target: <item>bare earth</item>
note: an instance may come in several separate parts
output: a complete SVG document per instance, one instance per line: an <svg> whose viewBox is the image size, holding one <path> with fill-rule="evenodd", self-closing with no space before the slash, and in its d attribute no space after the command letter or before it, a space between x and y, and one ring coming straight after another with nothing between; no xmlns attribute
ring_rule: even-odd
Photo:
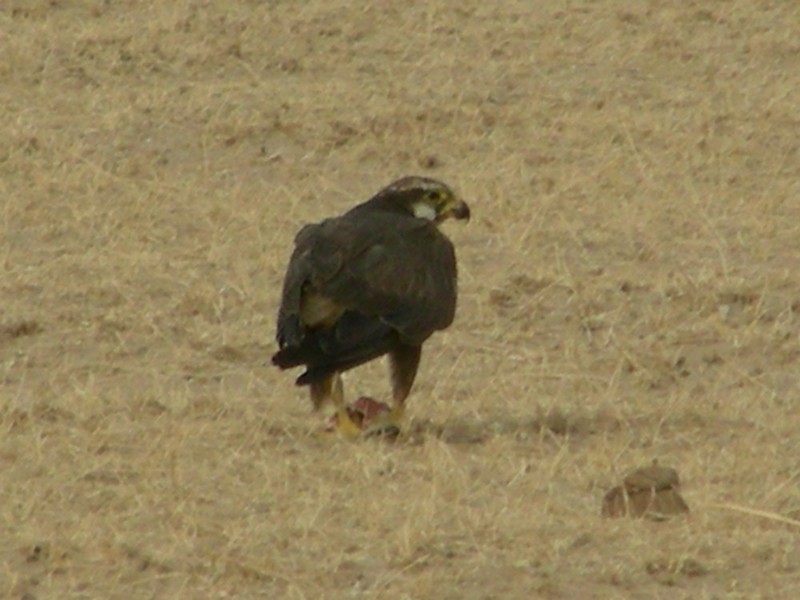
<svg viewBox="0 0 800 600"><path fill-rule="evenodd" d="M361 3L338 0L133 2L7 0L0 13L0 598L361 598L463 600L534 598L798 598L800 584L800 4L747 0L681 2L477 0ZM346 441L320 433L326 415L312 415L305 391L269 365L280 284L295 232L302 224L340 213L399 176L414 173L438 177L454 186L473 207L473 222L445 226L459 252L461 297L455 325L429 342L408 410L411 419L398 442ZM666 521L600 518L602 496L629 471L655 460L678 471L691 514ZM378 362L348 375L347 393L387 398L385 365Z"/></svg>

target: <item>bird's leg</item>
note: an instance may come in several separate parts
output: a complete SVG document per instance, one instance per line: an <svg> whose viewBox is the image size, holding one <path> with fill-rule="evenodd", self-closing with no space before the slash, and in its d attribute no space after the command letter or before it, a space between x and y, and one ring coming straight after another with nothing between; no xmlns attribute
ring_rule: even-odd
<svg viewBox="0 0 800 600"><path fill-rule="evenodd" d="M309 387L312 405L315 412L319 411L324 404L330 399L333 382L333 375L318 381L312 381Z"/></svg>
<svg viewBox="0 0 800 600"><path fill-rule="evenodd" d="M354 438L359 436L361 432L360 427L352 421L347 409L344 398L343 385L340 373L336 373L332 378L331 394L330 397L336 409L337 431L346 438Z"/></svg>
<svg viewBox="0 0 800 600"><path fill-rule="evenodd" d="M397 435L401 428L405 410L405 401L410 393L419 365L421 354L421 346L402 345L390 352L389 356L392 386L393 405L391 411L386 415L378 419L368 430L369 435Z"/></svg>
<svg viewBox="0 0 800 600"><path fill-rule="evenodd" d="M335 373L322 380L311 383L310 388L311 399L315 411L319 410L329 399L334 406L336 411L334 419L336 424L335 429L346 437L352 438L357 436L360 432L359 426L353 422L348 412L344 399L343 384L339 373Z"/></svg>

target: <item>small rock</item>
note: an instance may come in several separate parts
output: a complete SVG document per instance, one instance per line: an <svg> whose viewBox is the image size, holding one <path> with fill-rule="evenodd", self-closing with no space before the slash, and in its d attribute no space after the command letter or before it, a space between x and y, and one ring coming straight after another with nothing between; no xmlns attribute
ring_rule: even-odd
<svg viewBox="0 0 800 600"><path fill-rule="evenodd" d="M602 516L614 518L628 516L634 518L645 517L655 520L665 520L672 516L689 512L688 506L679 493L679 478L676 470L658 465L654 460L653 464L636 470L625 477L622 485L613 488L607 492L603 499L601 511Z"/></svg>

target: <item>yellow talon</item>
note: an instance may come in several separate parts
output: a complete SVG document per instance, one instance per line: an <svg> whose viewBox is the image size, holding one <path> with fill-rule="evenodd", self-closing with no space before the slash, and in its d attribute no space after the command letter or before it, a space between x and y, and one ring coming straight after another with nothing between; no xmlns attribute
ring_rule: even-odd
<svg viewBox="0 0 800 600"><path fill-rule="evenodd" d="M369 425L365 432L366 436L379 436L396 437L401 432L404 419L404 404L396 404L388 413L378 416Z"/></svg>
<svg viewBox="0 0 800 600"><path fill-rule="evenodd" d="M336 431L344 437L350 439L358 438L361 434L361 429L351 418L345 406L339 406L335 414L336 424Z"/></svg>

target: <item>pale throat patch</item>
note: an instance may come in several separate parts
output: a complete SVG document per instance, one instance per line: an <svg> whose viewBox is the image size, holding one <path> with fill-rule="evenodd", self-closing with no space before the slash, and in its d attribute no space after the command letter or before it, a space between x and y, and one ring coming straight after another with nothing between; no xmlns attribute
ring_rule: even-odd
<svg viewBox="0 0 800 600"><path fill-rule="evenodd" d="M433 221L436 219L437 215L435 209L429 204L425 202L420 202L413 204L413 212L416 218L422 218Z"/></svg>

